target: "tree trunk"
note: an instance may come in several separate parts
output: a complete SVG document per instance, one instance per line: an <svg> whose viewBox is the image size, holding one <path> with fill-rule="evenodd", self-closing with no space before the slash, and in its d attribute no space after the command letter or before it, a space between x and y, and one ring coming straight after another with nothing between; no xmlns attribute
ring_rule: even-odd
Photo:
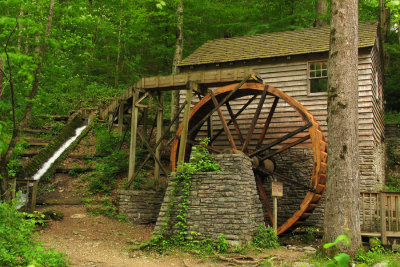
<svg viewBox="0 0 400 267"><path fill-rule="evenodd" d="M178 70L178 65L182 59L183 43L183 4L182 0L178 0L178 5L176 10L177 18L176 38L175 51L172 66L172 74L176 74ZM171 100L171 121L175 116L179 110L179 90L173 90ZM178 119L171 128L171 132L177 132L179 121L178 123Z"/></svg>
<svg viewBox="0 0 400 267"><path fill-rule="evenodd" d="M322 27L327 25L327 1L325 0L317 0L316 3L315 7L316 13L315 27Z"/></svg>
<svg viewBox="0 0 400 267"><path fill-rule="evenodd" d="M22 24L19 24L19 29L17 43L17 51L20 52L21 52L21 46L22 40L21 42L22 36L22 32L23 28ZM20 10L19 17L22 18L23 18L24 14L23 7L22 5Z"/></svg>
<svg viewBox="0 0 400 267"><path fill-rule="evenodd" d="M7 149L1 158L0 167L0 174L2 177L1 186L0 190L1 194L0 198L4 199L8 199L10 195L9 188L9 179L7 170L7 166L15 149L17 143L19 139L21 129L26 125L30 118L33 106L33 101L28 101L28 102L23 119L17 124L16 123L15 111L14 92L12 77L12 72L10 68L10 77L9 77L11 89L12 96L13 118L14 123L13 128L13 133ZM50 4L48 20L45 35L41 43L39 54L39 60L37 68L35 72L34 82L32 86L31 92L28 99L32 100L36 95L38 90L44 55L46 45L45 44L45 40L50 34L52 22L54 11L54 6L55 0L51 0ZM8 62L10 67L10 61L8 57Z"/></svg>
<svg viewBox="0 0 400 267"><path fill-rule="evenodd" d="M121 0L120 15L119 23L118 36L117 56L116 60L115 71L115 78L114 87L117 88L118 88L119 75L120 54L121 48L121 43L122 27L123 9L123 0Z"/></svg>
<svg viewBox="0 0 400 267"><path fill-rule="evenodd" d="M32 99L36 97L38 91L40 79L46 46L46 40L49 36L50 35L53 17L54 11L54 6L55 0L51 0L49 9L48 24L47 22L46 30L44 38L42 38L41 44L39 50L38 64L36 69L35 71L34 80L31 91L29 97L30 100L34 100ZM20 123L20 127L25 127L31 116L31 112L33 107L33 101L28 101L24 117L23 118Z"/></svg>
<svg viewBox="0 0 400 267"><path fill-rule="evenodd" d="M2 57L0 53L0 100L1 100L3 92L3 80L4 66L4 62Z"/></svg>
<svg viewBox="0 0 400 267"><path fill-rule="evenodd" d="M348 234L351 241L350 247L346 247L342 244L338 245L339 250L346 252L353 256L357 253L361 245L360 221L358 201L359 197L359 158L358 135L358 0L352 0L345 1L339 0L333 0L331 7L331 34L330 38L331 46L329 55L328 78L328 175L324 224L324 242L333 242L340 234Z"/></svg>
<svg viewBox="0 0 400 267"><path fill-rule="evenodd" d="M387 44L388 34L390 30L390 8L385 5L385 0L379 0L379 8L380 16L379 14L380 21L380 25L382 36L382 41Z"/></svg>

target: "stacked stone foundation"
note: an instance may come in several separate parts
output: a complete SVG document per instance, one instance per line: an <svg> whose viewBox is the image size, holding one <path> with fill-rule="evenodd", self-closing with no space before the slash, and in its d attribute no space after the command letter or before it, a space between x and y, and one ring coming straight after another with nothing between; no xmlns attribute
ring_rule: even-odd
<svg viewBox="0 0 400 267"><path fill-rule="evenodd" d="M261 203L259 199L250 160L247 156L232 154L221 154L214 157L224 171L220 172L210 172L198 173L193 176L189 197L189 206L187 214L187 218L188 232L193 231L201 234L199 238L209 238L214 239L223 234L230 245L244 245L252 240L258 226L263 224L263 215ZM169 220L169 224L173 225L175 222L176 211L171 211L171 215L168 220L168 207L171 199L172 185L170 181L167 191L156 225L156 233L162 230L165 221ZM177 231L173 227L170 231Z"/></svg>

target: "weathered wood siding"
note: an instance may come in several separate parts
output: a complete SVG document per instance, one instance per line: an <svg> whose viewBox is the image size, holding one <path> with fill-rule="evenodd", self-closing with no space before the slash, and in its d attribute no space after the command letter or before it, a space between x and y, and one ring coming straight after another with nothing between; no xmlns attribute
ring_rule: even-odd
<svg viewBox="0 0 400 267"><path fill-rule="evenodd" d="M363 50L359 56L359 135L361 176L364 181L361 186L361 190L376 190L378 169L376 165L378 161L377 148L383 137L383 109L380 62L378 50L375 46L374 49ZM328 53L321 55L284 59L271 63L253 65L253 71L258 72L266 84L277 88L294 98L307 108L314 116L319 123L326 137L327 135L327 92L309 94L308 62L316 60L327 60ZM265 144L290 132L305 124L300 117L288 104L279 102L264 142ZM245 137L256 109L260 96L258 96L237 119L243 136ZM259 135L261 131L273 101L273 97L267 97L249 148L254 149ZM239 100L230 101L234 113L236 113L250 97L244 97ZM219 147L230 147L225 135L223 132L213 144ZM213 117L213 134L223 127L216 113ZM232 124L230 129L237 145L240 149L241 144ZM203 138L207 136L207 128L205 124L199 133L197 138ZM286 141L286 143L293 141L308 134L307 130ZM229 113L223 105L222 110L226 120L230 119ZM310 147L310 141L302 143L302 147ZM184 101L184 93L182 92L180 101ZM192 98L197 101L196 97Z"/></svg>

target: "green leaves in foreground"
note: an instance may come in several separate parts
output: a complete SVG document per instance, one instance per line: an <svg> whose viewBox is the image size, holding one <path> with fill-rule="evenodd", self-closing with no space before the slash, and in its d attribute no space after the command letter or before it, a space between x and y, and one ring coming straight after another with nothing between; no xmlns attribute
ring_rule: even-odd
<svg viewBox="0 0 400 267"><path fill-rule="evenodd" d="M29 216L16 210L16 200L11 205L0 201L0 266L66 266L67 262L65 259L64 254L57 252L52 249L46 249L34 238L33 233L35 226L35 219L27 217Z"/></svg>

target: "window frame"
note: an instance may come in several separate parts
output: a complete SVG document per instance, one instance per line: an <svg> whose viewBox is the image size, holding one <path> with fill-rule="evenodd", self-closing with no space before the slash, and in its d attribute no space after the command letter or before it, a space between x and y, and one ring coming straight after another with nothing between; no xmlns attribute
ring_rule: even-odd
<svg viewBox="0 0 400 267"><path fill-rule="evenodd" d="M307 91L308 95L313 95L311 96L320 95L327 95L327 91L317 92L311 92L311 80L318 78L316 77L311 77L311 67L310 69L311 64L316 63L326 63L327 69L326 67L327 73L328 71L328 60L326 59L319 59L317 60L308 61L307 64L307 85L308 87ZM323 77L317 77L320 78L328 78L328 73L327 74L327 75Z"/></svg>

